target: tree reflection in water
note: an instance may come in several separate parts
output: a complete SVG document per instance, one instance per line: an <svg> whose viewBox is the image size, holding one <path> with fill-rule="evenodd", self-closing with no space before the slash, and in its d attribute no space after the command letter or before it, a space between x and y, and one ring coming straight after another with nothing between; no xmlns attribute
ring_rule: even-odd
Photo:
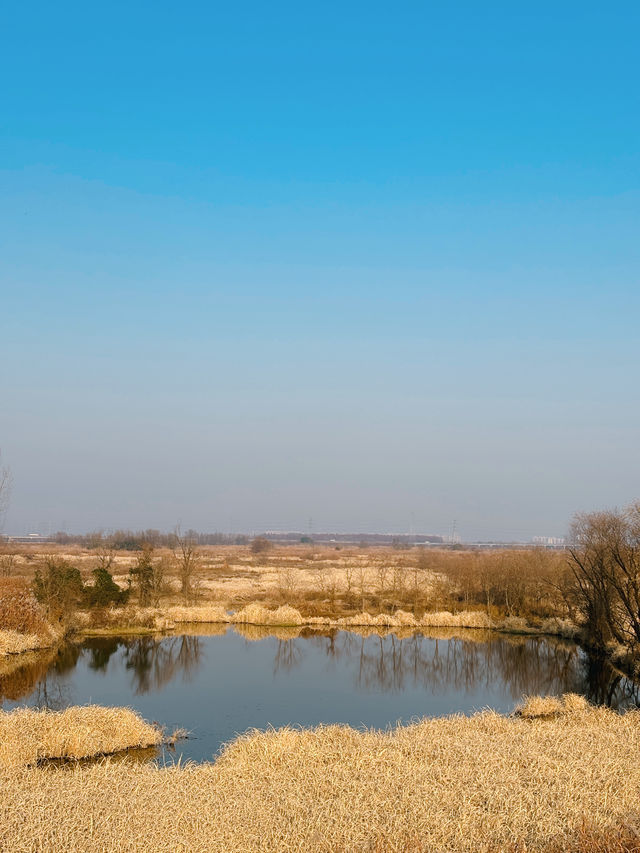
<svg viewBox="0 0 640 853"><path fill-rule="evenodd" d="M183 682L191 681L200 664L202 652L200 638L192 635L182 635L157 641L153 638L143 638L127 646L124 655L126 669L133 673L134 693L141 694L161 688L180 675Z"/></svg>
<svg viewBox="0 0 640 853"><path fill-rule="evenodd" d="M0 705L5 701L18 701L26 696L30 696L30 704L35 707L56 710L69 706L69 688L65 678L76 666L80 652L76 646L66 645L54 650L29 653L2 662L3 666L0 670Z"/></svg>
<svg viewBox="0 0 640 853"><path fill-rule="evenodd" d="M640 685L624 677L605 660L591 658L572 643L554 638L510 636L486 633L482 641L459 636L431 637L420 633L398 639L394 633L365 637L352 632L334 631L326 635L311 634L308 638L279 641L274 669L290 668L302 652L295 646L308 641L320 647L331 660L357 660L356 683L358 687L386 692L401 692L409 686L423 688L435 694L451 688L468 691L489 686L498 680L504 684L509 696L516 701L524 695L575 693L584 694L593 704L606 704L617 709L640 706Z"/></svg>
<svg viewBox="0 0 640 853"><path fill-rule="evenodd" d="M110 660L116 652L121 651L124 668L132 674L132 686L135 694L140 695L163 687L180 675L184 682L191 681L200 664L202 651L200 637L193 635L181 635L159 639L152 637L144 637L131 639L111 638L93 638L86 641L83 648L89 654L88 667L94 670L106 673Z"/></svg>
<svg viewBox="0 0 640 853"><path fill-rule="evenodd" d="M393 692L418 687L434 694L448 690L469 691L500 683L515 702L525 695L575 692L583 694L593 703L606 704L618 709L640 706L640 686L625 678L605 661L591 658L572 643L552 638L512 636L477 631L464 635L459 632L408 633L362 634L336 630L321 634L305 629L273 637L266 631L250 638L257 641L269 637L275 641L273 674L287 673L303 665L305 654L313 648L322 652L331 667L346 667L354 673L354 684L357 689ZM70 704L68 676L82 657L90 669L107 675L111 661L131 674L133 692L138 695L160 689L178 678L185 682L192 680L203 662L203 638L193 634L160 638L97 638L86 640L82 646L72 644L14 663L4 663L0 669L0 700L17 701L26 697L31 705L55 709Z"/></svg>

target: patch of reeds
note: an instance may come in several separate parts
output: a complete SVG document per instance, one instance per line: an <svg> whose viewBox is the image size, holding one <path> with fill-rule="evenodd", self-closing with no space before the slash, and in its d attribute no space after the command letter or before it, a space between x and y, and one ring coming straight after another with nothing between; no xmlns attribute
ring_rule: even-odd
<svg viewBox="0 0 640 853"><path fill-rule="evenodd" d="M169 608L166 612L167 617L174 622L179 623L227 623L231 621L226 609L218 605L198 605L196 606L174 606Z"/></svg>
<svg viewBox="0 0 640 853"><path fill-rule="evenodd" d="M26 579L15 577L0 577L0 627L5 630L12 631L27 635L48 635L50 627L46 618L45 610L37 601Z"/></svg>
<svg viewBox="0 0 640 853"><path fill-rule="evenodd" d="M393 629L452 628L483 630L493 629L508 633L539 634L553 634L574 639L579 629L570 620L554 618L546 619L539 625L531 625L524 618L515 616L495 622L482 610L466 610L454 613L449 611L426 612L417 618L413 613L399 609L391 613L376 613L361 612L345 616L321 616L305 615L298 609L287 604L272 609L259 602L252 602L233 612L222 605L213 603L188 606L172 606L166 609L131 607L110 608L100 614L99 626L91 625L85 620L77 620L76 629L97 633L101 630L113 631L139 628L160 631L187 624L251 625L255 626L369 629L389 630Z"/></svg>
<svg viewBox="0 0 640 853"><path fill-rule="evenodd" d="M234 613L231 617L232 623L243 623L255 625L271 625L283 627L299 626L306 623L300 612L295 608L285 605L279 607L274 610L270 610L260 604L254 603L247 605L240 610Z"/></svg>
<svg viewBox="0 0 640 853"><path fill-rule="evenodd" d="M543 718L567 714L572 714L589 711L590 707L585 697L578 694L569 693L561 697L551 696L543 696L525 697L523 703L518 706L515 713L523 718L532 719Z"/></svg>
<svg viewBox="0 0 640 853"><path fill-rule="evenodd" d="M640 712L618 713L564 699L561 713L505 717L489 711L468 718L459 715L422 721L387 731L360 731L340 726L247 733L230 744L213 764L163 768L106 762L70 770L0 768L0 849L18 853L30 851L152 853L277 853L294 850L303 853L510 853L605 853L634 850L640 838Z"/></svg>
<svg viewBox="0 0 640 853"><path fill-rule="evenodd" d="M0 711L0 767L11 768L36 765L44 760L53 759L81 759L113 753L132 748L155 746L163 742L163 735L159 728L146 722L132 710L125 708L109 708L98 706L70 707L60 712L20 708L7 712Z"/></svg>
<svg viewBox="0 0 640 853"><path fill-rule="evenodd" d="M57 643L62 635L62 629L56 629L47 621L45 611L36 600L25 578L0 578L0 657L47 648Z"/></svg>
<svg viewBox="0 0 640 853"><path fill-rule="evenodd" d="M45 648L51 645L52 641L51 636L47 637L37 634L25 634L10 630L0 630L0 656L11 655Z"/></svg>

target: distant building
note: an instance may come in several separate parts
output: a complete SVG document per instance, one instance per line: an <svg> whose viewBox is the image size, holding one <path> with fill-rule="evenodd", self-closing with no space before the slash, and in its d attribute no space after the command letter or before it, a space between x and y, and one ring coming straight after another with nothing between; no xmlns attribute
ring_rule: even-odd
<svg viewBox="0 0 640 853"><path fill-rule="evenodd" d="M533 544L548 547L561 547L565 545L565 538L561 537L534 536L532 539Z"/></svg>

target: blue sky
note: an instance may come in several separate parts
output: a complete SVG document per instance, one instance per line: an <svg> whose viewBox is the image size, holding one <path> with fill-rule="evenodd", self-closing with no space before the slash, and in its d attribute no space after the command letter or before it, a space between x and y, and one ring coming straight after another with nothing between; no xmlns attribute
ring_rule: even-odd
<svg viewBox="0 0 640 853"><path fill-rule="evenodd" d="M623 504L640 495L638 367L640 166L636 4L554 3L348 4L96 4L31 2L5 9L0 49L0 270L2 342L0 448L15 481L5 528L146 526L233 530L280 528L336 529L447 532L454 517L464 538L561 535L574 511Z"/></svg>

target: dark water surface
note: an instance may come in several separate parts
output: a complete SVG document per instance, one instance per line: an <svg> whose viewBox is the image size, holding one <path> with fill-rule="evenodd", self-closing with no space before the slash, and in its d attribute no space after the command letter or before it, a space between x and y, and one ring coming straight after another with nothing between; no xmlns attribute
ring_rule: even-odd
<svg viewBox="0 0 640 853"><path fill-rule="evenodd" d="M25 705L58 709L76 704L126 705L171 729L183 726L193 735L164 758L210 760L223 743L252 727L310 726L326 722L381 727L418 717L461 712L467 714L486 707L509 713L524 694L582 693L592 701L622 709L638 704L639 688L603 663L591 660L576 644L550 638L509 636L480 631L374 635L335 631L326 634L282 629L275 636L255 627L238 630L197 626L198 633L156 637L92 638L30 659L8 674L0 672L0 701L4 709Z"/></svg>

